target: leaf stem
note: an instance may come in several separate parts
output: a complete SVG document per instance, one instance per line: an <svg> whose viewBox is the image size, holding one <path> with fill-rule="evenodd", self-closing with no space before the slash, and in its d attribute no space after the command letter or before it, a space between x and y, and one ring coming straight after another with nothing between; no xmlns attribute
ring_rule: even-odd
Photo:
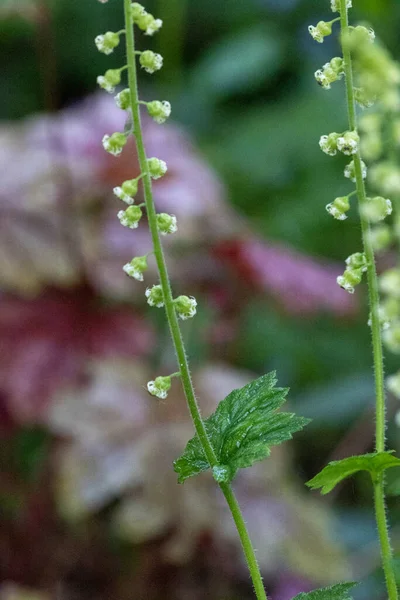
<svg viewBox="0 0 400 600"><path fill-rule="evenodd" d="M184 344L176 312L174 306L172 292L165 259L156 220L156 211L152 191L152 182L148 169L147 158L143 138L140 113L140 105L137 82L137 69L135 57L138 53L135 49L134 29L131 21L130 12L131 0L124 0L124 7L126 34L126 44L130 100L138 157L143 179L144 195L149 227L151 234L164 300L166 314L180 370L180 375L188 406L193 422L195 430L211 468L218 465L218 460L207 434L194 391ZM221 483L220 487L231 510L243 546L257 598L257 600L268 600L264 589L260 572L253 547L242 515L231 485Z"/></svg>
<svg viewBox="0 0 400 600"><path fill-rule="evenodd" d="M376 452L385 452L385 400L384 377L383 355L381 329L379 314L379 292L374 253L370 233L370 223L360 210L360 219L363 243L367 264L367 274L372 340L376 398L376 433L375 438ZM384 476L382 474L373 481L374 489L375 513L381 549L381 553L387 588L390 600L398 600L398 592L392 562L393 555L390 543L388 525L385 510ZM350 130L357 131L357 120L353 78L352 60L350 48L346 39L349 30L347 0L340 0L342 48L343 52L348 116ZM362 163L360 150L354 156L357 195L360 209L367 201L366 193L362 171Z"/></svg>

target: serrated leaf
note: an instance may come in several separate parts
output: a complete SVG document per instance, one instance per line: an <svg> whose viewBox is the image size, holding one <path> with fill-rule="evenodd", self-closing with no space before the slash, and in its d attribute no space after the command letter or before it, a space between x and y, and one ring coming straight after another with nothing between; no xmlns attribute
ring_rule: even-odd
<svg viewBox="0 0 400 600"><path fill-rule="evenodd" d="M224 473L228 473L226 480L231 480L239 468L248 467L270 455L270 447L291 439L293 433L302 429L310 420L292 414L275 412L284 403L288 390L276 387L276 374L272 372L239 389L232 391L219 405L217 409L204 423L212 445L215 451L219 464L225 468ZM182 456L174 462L174 468L178 475L178 480L181 484L188 478L211 468L196 435L188 443Z"/></svg>
<svg viewBox="0 0 400 600"><path fill-rule="evenodd" d="M390 452L380 452L350 457L339 461L330 462L323 470L312 479L305 484L312 489L322 488L320 494L327 494L339 483L344 479L357 472L364 470L369 472L372 476L377 475L389 468L400 466L400 459L396 457Z"/></svg>
<svg viewBox="0 0 400 600"><path fill-rule="evenodd" d="M308 593L301 593L297 595L291 600L352 600L351 596L349 596L349 590L356 586L358 584L353 582L343 583L335 585L330 587L318 589Z"/></svg>

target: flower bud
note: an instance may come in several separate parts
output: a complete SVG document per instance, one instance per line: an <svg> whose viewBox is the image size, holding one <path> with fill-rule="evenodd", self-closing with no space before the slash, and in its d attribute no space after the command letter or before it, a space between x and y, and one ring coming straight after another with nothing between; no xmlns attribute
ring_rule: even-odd
<svg viewBox="0 0 400 600"><path fill-rule="evenodd" d="M143 273L148 269L147 258L145 255L140 257L136 257L132 259L130 263L125 264L123 267L124 272L129 276L134 278L139 281L143 281Z"/></svg>
<svg viewBox="0 0 400 600"><path fill-rule="evenodd" d="M115 132L111 136L107 135L104 136L102 142L104 149L111 154L115 156L119 156L127 142L127 139L125 134L119 132Z"/></svg>
<svg viewBox="0 0 400 600"><path fill-rule="evenodd" d="M357 48L363 44L368 43L373 43L375 40L375 31L371 28L367 28L361 25L359 25L353 28L350 28L350 40L352 47Z"/></svg>
<svg viewBox="0 0 400 600"><path fill-rule="evenodd" d="M367 269L367 262L365 254L363 253L358 252L351 255L347 258L345 262L347 266L351 269L361 269L362 272L365 272Z"/></svg>
<svg viewBox="0 0 400 600"><path fill-rule="evenodd" d="M97 77L97 82L99 86L107 91L107 92L112 93L115 91L115 87L121 82L121 74L119 69L110 69L106 71L104 76Z"/></svg>
<svg viewBox="0 0 400 600"><path fill-rule="evenodd" d="M397 268L393 268L386 271L380 275L379 280L379 287L382 292L388 295L396 298L400 298L400 270Z"/></svg>
<svg viewBox="0 0 400 600"><path fill-rule="evenodd" d="M138 17L136 21L137 26L147 35L151 36L156 33L161 29L163 23L161 19L155 19L150 13L146 13Z"/></svg>
<svg viewBox="0 0 400 600"><path fill-rule="evenodd" d="M117 107L123 110L130 110L131 106L130 91L128 87L117 94L115 98L116 103Z"/></svg>
<svg viewBox="0 0 400 600"><path fill-rule="evenodd" d="M328 63L327 63L320 69L315 72L315 76L317 83L325 89L330 89L332 83L342 78L344 71L343 59L339 57L335 57Z"/></svg>
<svg viewBox="0 0 400 600"><path fill-rule="evenodd" d="M171 376L164 377L160 376L153 381L149 381L147 384L147 388L150 394L164 400L166 398L171 387Z"/></svg>
<svg viewBox="0 0 400 600"><path fill-rule="evenodd" d="M352 294L354 293L354 287L361 283L362 277L362 269L355 269L347 267L343 275L338 277L337 280L338 285L348 292Z"/></svg>
<svg viewBox="0 0 400 600"><path fill-rule="evenodd" d="M147 288L145 293L147 300L148 304L155 307L160 308L164 306L164 300L163 293L161 285L155 285L151 288Z"/></svg>
<svg viewBox="0 0 400 600"><path fill-rule="evenodd" d="M193 317L196 313L197 302L195 298L182 295L174 299L174 305L179 318L186 320Z"/></svg>
<svg viewBox="0 0 400 600"><path fill-rule="evenodd" d="M132 21L135 22L142 16L146 14L146 11L144 7L140 4L136 2L135 2L133 3L132 3L130 8Z"/></svg>
<svg viewBox="0 0 400 600"><path fill-rule="evenodd" d="M177 220L174 215L170 215L166 213L159 213L156 217L158 231L163 235L172 234L176 232L178 228L177 227Z"/></svg>
<svg viewBox="0 0 400 600"><path fill-rule="evenodd" d="M337 152L338 147L337 142L340 137L340 134L334 132L327 135L320 136L319 145L322 151L326 154L330 156L335 156Z"/></svg>
<svg viewBox="0 0 400 600"><path fill-rule="evenodd" d="M344 133L344 134L337 138L337 149L341 152L346 155L352 155L357 153L359 145L360 140L357 131L348 131Z"/></svg>
<svg viewBox="0 0 400 600"><path fill-rule="evenodd" d="M121 187L116 187L112 190L116 196L127 204L131 206L134 202L134 198L138 191L138 179L131 179L133 180L128 180L122 183Z"/></svg>
<svg viewBox="0 0 400 600"><path fill-rule="evenodd" d="M363 88L354 88L354 96L355 100L358 104L360 106L363 108L369 108L373 106L376 100L376 95L372 95Z"/></svg>
<svg viewBox="0 0 400 600"><path fill-rule="evenodd" d="M333 23L329 22L319 21L315 27L311 25L307 28L310 34L314 40L320 43L323 43L325 37L331 35L332 31L332 24Z"/></svg>
<svg viewBox="0 0 400 600"><path fill-rule="evenodd" d="M120 223L124 226L132 229L136 229L142 216L142 211L140 207L133 205L135 206L130 206L124 211L122 210L118 212L118 216Z"/></svg>
<svg viewBox="0 0 400 600"><path fill-rule="evenodd" d="M161 55L148 50L145 51L140 54L140 63L143 69L147 72L151 74L161 69L163 64L163 59Z"/></svg>
<svg viewBox="0 0 400 600"><path fill-rule="evenodd" d="M387 377L386 382L386 386L389 392L390 392L398 399L400 399L400 371L393 375Z"/></svg>
<svg viewBox="0 0 400 600"><path fill-rule="evenodd" d="M369 234L370 238L374 251L380 252L388 248L392 241L392 234L391 229L389 226L382 224L371 229Z"/></svg>
<svg viewBox="0 0 400 600"><path fill-rule="evenodd" d="M340 0L331 0L331 8L332 12L341 12L341 7ZM346 0L346 6L347 8L351 8L352 6L352 0Z"/></svg>
<svg viewBox="0 0 400 600"><path fill-rule="evenodd" d="M171 113L171 104L167 101L154 101L147 103L147 109L149 114L157 123L162 124L167 120Z"/></svg>
<svg viewBox="0 0 400 600"><path fill-rule="evenodd" d="M344 172L344 176L349 179L353 182L356 182L355 166L354 161L351 161L345 168ZM367 168L364 162L362 161L361 160L362 174L362 178L366 180L367 174Z"/></svg>
<svg viewBox="0 0 400 600"><path fill-rule="evenodd" d="M385 345L392 353L396 354L400 354L400 321L396 321L391 324L390 328L383 332L382 338Z"/></svg>
<svg viewBox="0 0 400 600"><path fill-rule="evenodd" d="M158 179L165 175L167 171L167 166L165 162L162 160L154 157L147 160L148 165L149 173L152 179Z"/></svg>
<svg viewBox="0 0 400 600"><path fill-rule="evenodd" d="M331 203L326 206L326 210L337 220L345 220L347 217L346 213L350 210L350 206L349 197L345 196L346 197L338 197Z"/></svg>
<svg viewBox="0 0 400 600"><path fill-rule="evenodd" d="M390 200L379 196L371 198L367 198L366 203L362 205L360 210L363 216L373 223L376 223L384 219L392 213L392 204Z"/></svg>
<svg viewBox="0 0 400 600"><path fill-rule="evenodd" d="M109 31L103 35L98 35L95 39L95 43L99 51L107 55L111 54L113 52L114 48L118 46L120 41L119 34Z"/></svg>

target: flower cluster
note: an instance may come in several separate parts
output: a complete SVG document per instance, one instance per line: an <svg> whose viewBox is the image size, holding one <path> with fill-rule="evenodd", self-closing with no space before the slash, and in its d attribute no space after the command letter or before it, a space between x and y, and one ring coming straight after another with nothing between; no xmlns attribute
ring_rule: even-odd
<svg viewBox="0 0 400 600"><path fill-rule="evenodd" d="M344 70L343 59L339 57L335 57L329 62L324 64L322 68L317 70L315 73L315 78L317 82L322 88L327 90L331 88L331 84L341 79L344 74Z"/></svg>
<svg viewBox="0 0 400 600"><path fill-rule="evenodd" d="M121 225L134 230L138 227L143 215L142 207L150 207L148 219L153 236L174 234L178 229L175 215L154 212L151 197L147 194L152 180L157 180L167 173L167 163L156 157L151 157L141 161L142 171L139 177L124 181L113 189L114 194L128 206L125 210L120 210L117 215ZM118 92L115 97L115 102L120 109L131 113L131 118L134 124L133 128L140 126L139 105L145 105L148 113L158 125L164 123L171 114L170 102L155 100L148 102L139 100L136 85L132 90L128 87ZM165 283L146 288L145 294L148 304L153 307L163 308L167 302L175 311L176 316L183 320L191 318L196 314L197 301L192 297L181 295L174 299ZM160 30L163 22L146 11L141 4L134 2L130 6L130 27L136 26L146 35L151 36ZM114 156L120 156L132 132L127 132L116 132L103 136L103 148ZM122 73L130 68L129 57L128 64L118 69L110 69L97 78L98 85L107 92L114 93L116 87L120 85ZM134 51L140 65L146 72L151 74L161 69L163 65L163 57L151 50ZM123 270L128 276L140 281L144 281L144 275L148 269L148 255L135 257L123 266ZM119 45L121 34L129 34L124 30L117 33L109 32L95 37L95 43L99 51L108 55ZM166 398L171 385L171 376L157 378L146 385L150 394L162 399ZM146 203L135 205L135 199L139 191L139 183L142 178L146 179L145 192ZM131 51L128 55L132 56L133 42L131 36Z"/></svg>

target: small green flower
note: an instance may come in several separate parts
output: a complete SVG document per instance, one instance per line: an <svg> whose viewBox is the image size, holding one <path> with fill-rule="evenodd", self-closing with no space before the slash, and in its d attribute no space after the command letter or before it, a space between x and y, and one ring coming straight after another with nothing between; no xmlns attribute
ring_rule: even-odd
<svg viewBox="0 0 400 600"><path fill-rule="evenodd" d="M319 21L316 26L309 25L308 30L310 34L314 40L320 43L323 43L325 37L331 35L332 31L332 22Z"/></svg>
<svg viewBox="0 0 400 600"><path fill-rule="evenodd" d="M392 353L396 354L400 354L400 319L390 324L390 328L383 332L382 338L385 345Z"/></svg>
<svg viewBox="0 0 400 600"><path fill-rule="evenodd" d="M174 215L170 215L166 213L160 213L156 215L157 223L157 227L159 232L163 235L172 234L176 232L178 228L177 227L177 220Z"/></svg>
<svg viewBox="0 0 400 600"><path fill-rule="evenodd" d="M95 39L95 43L99 51L107 55L111 54L113 52L114 48L118 46L120 42L120 38L118 34L110 31L102 35L98 35Z"/></svg>
<svg viewBox="0 0 400 600"><path fill-rule="evenodd" d="M141 53L139 61L143 69L148 73L152 74L157 71L161 69L163 64L163 58L161 55L149 50L147 50Z"/></svg>
<svg viewBox="0 0 400 600"><path fill-rule="evenodd" d="M122 185L114 188L113 191L116 196L127 204L131 206L134 202L134 198L138 192L138 179L128 180L123 182Z"/></svg>
<svg viewBox="0 0 400 600"><path fill-rule="evenodd" d="M367 271L367 266L368 266L365 254L363 253L358 252L351 255L347 258L345 262L347 266L351 269L359 269L363 272Z"/></svg>
<svg viewBox="0 0 400 600"><path fill-rule="evenodd" d="M363 273L362 269L355 269L347 267L343 275L338 277L337 280L338 285L348 292L352 294L355 292L354 287L361 283L362 279L362 275Z"/></svg>
<svg viewBox="0 0 400 600"><path fill-rule="evenodd" d="M340 134L334 132L327 135L320 136L319 145L322 151L326 154L330 156L334 156L337 154L338 146L337 142L340 137Z"/></svg>
<svg viewBox="0 0 400 600"><path fill-rule="evenodd" d="M104 136L102 142L104 149L109 153L115 156L119 156L127 142L127 138L125 134L118 132L114 132L111 136L107 135Z"/></svg>
<svg viewBox="0 0 400 600"><path fill-rule="evenodd" d="M387 225L384 224L371 228L370 233L370 238L373 248L376 252L380 252L388 248L392 241L392 233L391 228Z"/></svg>
<svg viewBox="0 0 400 600"><path fill-rule="evenodd" d="M148 304L155 307L160 308L164 306L164 300L163 293L161 285L155 285L151 288L147 288L145 293L147 300Z"/></svg>
<svg viewBox="0 0 400 600"><path fill-rule="evenodd" d="M136 23L139 28L147 35L151 36L156 33L161 29L162 25L162 19L155 19L150 13L145 13L140 16L136 19Z"/></svg>
<svg viewBox="0 0 400 600"><path fill-rule="evenodd" d="M157 123L161 124L165 122L169 117L171 113L171 104L167 101L156 101L158 100L147 103L147 109L149 114Z"/></svg>
<svg viewBox="0 0 400 600"><path fill-rule="evenodd" d="M392 204L390 200L380 196L371 198L367 198L366 203L361 206L361 211L362 215L368 219L371 223L376 223L384 219L392 213Z"/></svg>
<svg viewBox="0 0 400 600"><path fill-rule="evenodd" d="M129 110L131 106L130 105L130 91L128 87L120 92L116 95L115 100L117 107L123 110Z"/></svg>
<svg viewBox="0 0 400 600"><path fill-rule="evenodd" d="M331 203L326 206L326 210L337 220L343 220L347 219L346 213L350 210L350 206L349 197L345 196L346 197L338 197Z"/></svg>
<svg viewBox="0 0 400 600"><path fill-rule="evenodd" d="M345 168L344 172L344 176L349 179L353 182L356 182L356 178L354 161L351 161ZM366 180L367 174L367 167L363 161L361 161L362 173L362 178Z"/></svg>
<svg viewBox="0 0 400 600"><path fill-rule="evenodd" d="M129 228L133 229L137 228L139 223L142 216L142 211L140 207L133 205L135 206L130 206L124 211L122 210L118 212L118 217L122 225Z"/></svg>
<svg viewBox="0 0 400 600"><path fill-rule="evenodd" d="M167 171L167 165L163 160L153 157L147 160L149 172L152 179L158 179L165 175Z"/></svg>
<svg viewBox="0 0 400 600"><path fill-rule="evenodd" d="M387 377L386 381L387 389L398 399L400 399L400 371L394 375Z"/></svg>
<svg viewBox="0 0 400 600"><path fill-rule="evenodd" d="M171 387L171 377L169 376L164 377L160 376L153 381L149 381L147 384L147 388L150 394L164 400L166 398Z"/></svg>
<svg viewBox="0 0 400 600"><path fill-rule="evenodd" d="M355 131L348 131L343 134L337 138L337 149L341 152L346 155L353 155L358 152L360 139L358 133Z"/></svg>
<svg viewBox="0 0 400 600"><path fill-rule="evenodd" d="M400 298L400 270L397 268L393 268L386 271L380 275L379 280L379 285L381 292L394 297Z"/></svg>
<svg viewBox="0 0 400 600"><path fill-rule="evenodd" d="M119 69L110 69L102 76L97 77L97 82L99 86L107 91L107 92L112 93L115 91L115 87L121 82L121 73Z"/></svg>
<svg viewBox="0 0 400 600"><path fill-rule="evenodd" d="M134 257L129 263L128 263L123 266L123 271L129 276L134 278L139 281L143 281L143 274L148 268L147 260L147 256Z"/></svg>
<svg viewBox="0 0 400 600"><path fill-rule="evenodd" d="M174 299L174 305L179 318L186 320L195 316L196 312L197 302L195 298L182 295Z"/></svg>

